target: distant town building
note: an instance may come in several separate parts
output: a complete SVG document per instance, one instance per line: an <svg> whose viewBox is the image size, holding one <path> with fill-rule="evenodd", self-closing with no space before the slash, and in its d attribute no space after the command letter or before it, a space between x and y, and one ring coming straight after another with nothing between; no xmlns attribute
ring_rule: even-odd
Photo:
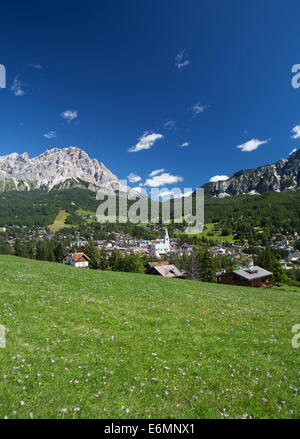
<svg viewBox="0 0 300 439"><path fill-rule="evenodd" d="M70 265L75 267L84 268L88 268L90 258L82 252L78 253L70 253L65 256L62 261L63 264Z"/></svg>
<svg viewBox="0 0 300 439"><path fill-rule="evenodd" d="M288 261L291 262L296 262L300 260L300 252L298 251L291 253L288 255Z"/></svg>
<svg viewBox="0 0 300 439"><path fill-rule="evenodd" d="M165 228L165 232L164 239L162 240L155 240L151 242L150 247L150 252L151 256L157 257L159 258L164 255L169 253L170 251L170 242L167 228Z"/></svg>

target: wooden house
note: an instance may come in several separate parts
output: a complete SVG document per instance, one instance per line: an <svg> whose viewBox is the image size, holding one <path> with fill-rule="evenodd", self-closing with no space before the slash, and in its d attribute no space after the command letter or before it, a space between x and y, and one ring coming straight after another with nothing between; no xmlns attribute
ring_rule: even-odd
<svg viewBox="0 0 300 439"><path fill-rule="evenodd" d="M165 277L174 278L183 278L184 276L182 272L174 265L172 264L161 264L157 265L153 265L151 269L147 271L149 274L158 275Z"/></svg>
<svg viewBox="0 0 300 439"><path fill-rule="evenodd" d="M148 262L146 266L147 272L151 272L154 266L165 265L169 265L169 261L154 261L152 262Z"/></svg>
<svg viewBox="0 0 300 439"><path fill-rule="evenodd" d="M247 268L242 268L236 269L230 272L217 273L217 282L225 284L246 286L250 287L263 288L269 288L273 286L269 278L274 274L258 266L250 266Z"/></svg>

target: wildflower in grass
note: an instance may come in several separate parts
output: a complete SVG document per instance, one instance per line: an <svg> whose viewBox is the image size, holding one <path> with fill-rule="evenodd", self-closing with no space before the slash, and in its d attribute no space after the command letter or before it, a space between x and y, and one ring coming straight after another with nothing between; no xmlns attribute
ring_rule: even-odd
<svg viewBox="0 0 300 439"><path fill-rule="evenodd" d="M23 406L25 405L25 402L24 401L20 401L20 405Z"/></svg>
<svg viewBox="0 0 300 439"><path fill-rule="evenodd" d="M263 403L264 402L267 402L267 398L262 398Z"/></svg>

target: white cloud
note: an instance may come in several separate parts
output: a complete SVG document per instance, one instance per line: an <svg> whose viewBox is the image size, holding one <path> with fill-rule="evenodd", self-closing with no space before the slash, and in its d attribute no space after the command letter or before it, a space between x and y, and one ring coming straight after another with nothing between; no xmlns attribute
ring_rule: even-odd
<svg viewBox="0 0 300 439"><path fill-rule="evenodd" d="M256 150L260 145L268 143L271 139L261 140L255 139L251 139L253 140L248 141L243 144L237 146L237 148L242 150L244 152L250 152Z"/></svg>
<svg viewBox="0 0 300 439"><path fill-rule="evenodd" d="M156 194L157 193L152 194L152 198L158 201L160 198L165 201L166 200L171 199L169 198L180 199L185 197L189 197L193 192L194 191L190 191L183 193L181 192L179 188L171 189L163 188L159 190L160 191Z"/></svg>
<svg viewBox="0 0 300 439"><path fill-rule="evenodd" d="M56 137L56 135L55 131L51 131L42 135L44 136L44 137L48 139L51 139Z"/></svg>
<svg viewBox="0 0 300 439"><path fill-rule="evenodd" d="M193 191L192 190L190 191L185 192L182 196L185 197L190 197L188 196L192 195Z"/></svg>
<svg viewBox="0 0 300 439"><path fill-rule="evenodd" d="M164 200L171 198L175 197L173 196L175 195L173 190L169 190L166 188L167 189L160 190L159 194L156 194L158 195L153 198L159 199L160 197Z"/></svg>
<svg viewBox="0 0 300 439"><path fill-rule="evenodd" d="M137 152L141 150L146 150L151 148L157 140L162 139L164 136L161 134L149 132L145 132L139 139L138 137L138 143L134 146L133 146L127 151L132 152Z"/></svg>
<svg viewBox="0 0 300 439"><path fill-rule="evenodd" d="M132 172L127 176L127 180L128 179L130 183L135 183L141 180L141 177Z"/></svg>
<svg viewBox="0 0 300 439"><path fill-rule="evenodd" d="M180 147L186 147L190 145L190 143L188 142L182 142L184 143L177 145Z"/></svg>
<svg viewBox="0 0 300 439"><path fill-rule="evenodd" d="M147 189L144 188L140 186L135 186L137 187L134 187L130 190L129 195L133 197L132 199L135 199L136 197L136 193L137 193L146 197L148 197ZM131 199L130 197L129 199Z"/></svg>
<svg viewBox="0 0 300 439"><path fill-rule="evenodd" d="M191 109L192 112L196 115L200 114L200 113L204 112L204 111L206 107L207 106L205 106L201 104L199 103L201 102L197 102Z"/></svg>
<svg viewBox="0 0 300 439"><path fill-rule="evenodd" d="M69 122L77 118L78 116L78 111L76 110L65 110L62 114L61 112L61 117Z"/></svg>
<svg viewBox="0 0 300 439"><path fill-rule="evenodd" d="M15 77L10 89L14 94L16 96L22 96L26 94L22 89L21 85L21 81L17 78L19 77Z"/></svg>
<svg viewBox="0 0 300 439"><path fill-rule="evenodd" d="M184 197L188 197L193 193L192 189L191 191L188 191L184 193L177 193L176 191L172 190L171 191L175 199L186 198Z"/></svg>
<svg viewBox="0 0 300 439"><path fill-rule="evenodd" d="M149 179L149 177L144 184L144 186L154 187L158 187L166 185L172 184L183 181L183 178L179 176L175 176L168 173L163 173L159 175L155 175L153 178Z"/></svg>
<svg viewBox="0 0 300 439"><path fill-rule="evenodd" d="M191 63L185 55L185 50L181 50L176 56L175 61L175 66L179 69L183 69L181 68L185 67Z"/></svg>
<svg viewBox="0 0 300 439"><path fill-rule="evenodd" d="M176 125L174 120L167 120L164 124L164 128L170 130L172 130L176 128Z"/></svg>
<svg viewBox="0 0 300 439"><path fill-rule="evenodd" d="M29 64L29 67L36 69L42 69L42 65L40 64Z"/></svg>
<svg viewBox="0 0 300 439"><path fill-rule="evenodd" d="M295 148L288 154L291 155L298 150L296 149L298 148Z"/></svg>
<svg viewBox="0 0 300 439"><path fill-rule="evenodd" d="M150 177L154 177L156 175L160 174L166 170L164 169L159 169L152 171L149 175Z"/></svg>
<svg viewBox="0 0 300 439"><path fill-rule="evenodd" d="M224 181L229 179L229 177L225 175L218 175L211 177L212 178L208 181L213 182Z"/></svg>
<svg viewBox="0 0 300 439"><path fill-rule="evenodd" d="M290 136L294 139L300 138L300 125L297 125L290 131L294 132L294 135Z"/></svg>
<svg viewBox="0 0 300 439"><path fill-rule="evenodd" d="M142 192L144 189L138 186L137 187L133 187L132 190L138 192L138 193L142 193Z"/></svg>

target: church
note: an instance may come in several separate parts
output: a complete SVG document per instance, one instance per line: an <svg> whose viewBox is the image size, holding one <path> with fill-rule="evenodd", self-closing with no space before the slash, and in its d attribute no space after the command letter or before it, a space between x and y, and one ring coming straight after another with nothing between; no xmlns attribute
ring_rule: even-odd
<svg viewBox="0 0 300 439"><path fill-rule="evenodd" d="M151 256L158 257L158 258L169 253L170 251L170 242L167 228L165 228L165 234L163 239L161 240L157 240L151 241L150 248L149 246Z"/></svg>

